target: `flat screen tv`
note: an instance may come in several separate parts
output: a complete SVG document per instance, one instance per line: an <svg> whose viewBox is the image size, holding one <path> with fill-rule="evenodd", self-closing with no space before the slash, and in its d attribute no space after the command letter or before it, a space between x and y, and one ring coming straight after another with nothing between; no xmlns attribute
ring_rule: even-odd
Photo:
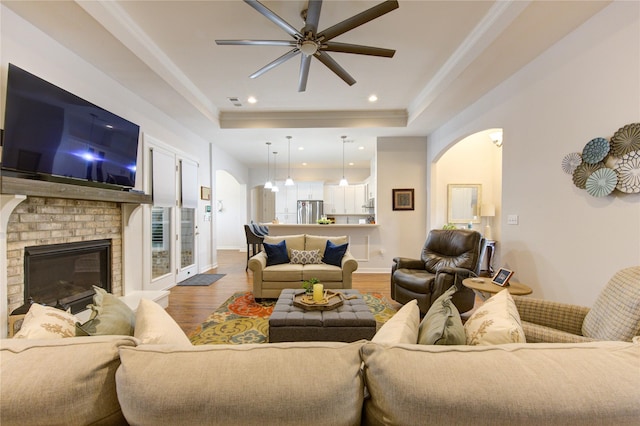
<svg viewBox="0 0 640 426"><path fill-rule="evenodd" d="M115 189L134 188L139 135L139 126L54 85L14 65L9 63L2 155L2 173L19 177L97 186Z"/></svg>

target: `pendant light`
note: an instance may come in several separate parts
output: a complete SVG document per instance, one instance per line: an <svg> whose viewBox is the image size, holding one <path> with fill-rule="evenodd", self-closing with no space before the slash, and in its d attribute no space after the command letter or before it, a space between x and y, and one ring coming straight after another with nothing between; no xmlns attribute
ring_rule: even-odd
<svg viewBox="0 0 640 426"><path fill-rule="evenodd" d="M345 177L345 145L346 141L345 140L347 136L342 136L342 178L339 183L339 186L348 186L348 182L346 178Z"/></svg>
<svg viewBox="0 0 640 426"><path fill-rule="evenodd" d="M265 189L272 189L272 183L270 180L269 169L270 169L269 165L270 157L270 148L271 142L266 142L267 148L267 161L268 159L267 166L267 178L265 183L264 186Z"/></svg>
<svg viewBox="0 0 640 426"><path fill-rule="evenodd" d="M274 156L274 181L273 185L271 189L272 192L279 192L279 189L277 185L277 173L276 160L278 152L275 151L273 152Z"/></svg>
<svg viewBox="0 0 640 426"><path fill-rule="evenodd" d="M287 136L288 142L288 176L285 182L285 186L293 186L294 182L290 175L290 171L291 167L290 166L290 156L291 140L292 136Z"/></svg>

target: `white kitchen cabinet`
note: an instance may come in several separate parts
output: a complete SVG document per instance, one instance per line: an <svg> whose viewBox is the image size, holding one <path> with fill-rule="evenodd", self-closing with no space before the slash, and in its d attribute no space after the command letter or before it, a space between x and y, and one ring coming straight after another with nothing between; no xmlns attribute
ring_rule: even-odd
<svg viewBox="0 0 640 426"><path fill-rule="evenodd" d="M309 181L307 182L303 181L297 183L297 200L322 200L324 196L324 186L323 182L319 181Z"/></svg>
<svg viewBox="0 0 640 426"><path fill-rule="evenodd" d="M296 186L285 186L283 181L277 181L276 183L279 189L278 193L275 193L276 205L276 215L281 221L281 216L288 215L297 215L297 190ZM287 222L285 223L296 223L294 222Z"/></svg>
<svg viewBox="0 0 640 426"><path fill-rule="evenodd" d="M354 213L369 213L363 206L365 205L367 198L367 185L363 184L354 185Z"/></svg>

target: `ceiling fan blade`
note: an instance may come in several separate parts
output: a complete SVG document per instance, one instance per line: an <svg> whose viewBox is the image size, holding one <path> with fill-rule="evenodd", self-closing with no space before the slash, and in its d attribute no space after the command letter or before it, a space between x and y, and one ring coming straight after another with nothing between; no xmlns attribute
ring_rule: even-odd
<svg viewBox="0 0 640 426"><path fill-rule="evenodd" d="M303 38L302 34L299 31L284 20L257 0L244 0L245 2L272 22L278 26L294 38L299 39Z"/></svg>
<svg viewBox="0 0 640 426"><path fill-rule="evenodd" d="M311 60L312 56L301 55L301 60L299 78L298 92L304 92L306 89L307 82L309 74Z"/></svg>
<svg viewBox="0 0 640 426"><path fill-rule="evenodd" d="M316 34L319 21L322 4L322 0L309 0L306 14L305 25L303 33L310 31L314 34Z"/></svg>
<svg viewBox="0 0 640 426"><path fill-rule="evenodd" d="M399 7L398 0L387 0L377 5L339 23L319 33L318 36L323 42L330 40L346 32L381 16Z"/></svg>
<svg viewBox="0 0 640 426"><path fill-rule="evenodd" d="M318 51L314 56L350 86L356 83L356 80L350 75L332 58L326 53L322 51Z"/></svg>
<svg viewBox="0 0 640 426"><path fill-rule="evenodd" d="M301 51L297 48L295 48L281 56L252 74L249 77L253 79L258 77L273 68L281 64L297 55Z"/></svg>
<svg viewBox="0 0 640 426"><path fill-rule="evenodd" d="M322 45L321 49L325 51L357 54L377 56L390 58L393 57L396 51L392 49L389 49L352 44L335 42L329 42Z"/></svg>
<svg viewBox="0 0 640 426"><path fill-rule="evenodd" d="M285 46L294 47L298 44L293 40L288 41L286 40L215 40L216 44L221 45L256 45L279 46Z"/></svg>

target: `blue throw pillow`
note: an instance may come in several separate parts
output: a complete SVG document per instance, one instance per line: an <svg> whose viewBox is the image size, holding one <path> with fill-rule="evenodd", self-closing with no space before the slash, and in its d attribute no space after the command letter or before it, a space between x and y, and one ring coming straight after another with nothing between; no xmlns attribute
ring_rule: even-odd
<svg viewBox="0 0 640 426"><path fill-rule="evenodd" d="M341 261L348 248L348 243L341 245L336 245L329 240L327 240L324 256L322 260L324 263L340 267L341 265Z"/></svg>
<svg viewBox="0 0 640 426"><path fill-rule="evenodd" d="M267 266L270 266L280 264L289 263L288 253L285 240L284 240L277 244L273 244L263 243L264 248L267 256Z"/></svg>

